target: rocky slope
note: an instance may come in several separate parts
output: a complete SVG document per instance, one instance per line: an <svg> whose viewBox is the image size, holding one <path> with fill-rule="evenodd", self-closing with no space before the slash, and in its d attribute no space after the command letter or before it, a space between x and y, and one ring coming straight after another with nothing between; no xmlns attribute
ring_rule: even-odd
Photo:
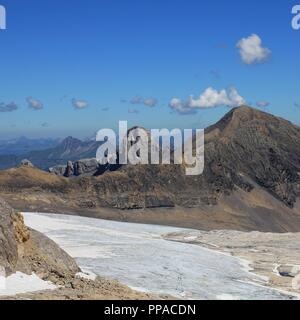
<svg viewBox="0 0 300 320"><path fill-rule="evenodd" d="M0 237L1 241L0 252L0 266L4 267L10 273L15 267L17 263L18 257L18 247L15 235L15 229L13 223L13 218L15 214L11 208L3 201L0 198L0 212L1 210L0 219ZM24 233L25 238L27 237L27 233Z"/></svg>
<svg viewBox="0 0 300 320"><path fill-rule="evenodd" d="M85 299L153 299L157 297L137 292L121 284L116 281L103 279L98 277L94 280L79 277L77 274L80 270L75 261L54 242L42 234L34 230L28 229L24 224L23 217L9 206L5 201L0 198L0 267L5 269L6 276L19 271L30 275L34 273L44 280L53 282L58 288L54 290L48 290L40 292L21 294L11 297L0 296L0 300L13 300L18 299L33 300L37 299L47 300L52 299L59 300L72 299L76 300Z"/></svg>
<svg viewBox="0 0 300 320"><path fill-rule="evenodd" d="M248 107L241 107L232 110L216 124L206 130L205 145L205 170L201 176L186 176L184 166L174 165L169 166L157 165L124 166L113 172L106 172L98 176L86 176L70 179L45 173L36 169L23 167L0 172L0 194L19 209L65 212L77 212L107 218L174 225L206 229L215 228L228 228L240 230L252 230L282 232L300 230L300 205L299 201L300 191L300 128L285 120ZM151 209L160 208L160 215Z"/></svg>
<svg viewBox="0 0 300 320"><path fill-rule="evenodd" d="M206 136L206 154L207 164L206 169L207 179L212 178L218 181L218 177L225 184L231 182L243 189L248 190L252 189L255 183L266 190L289 207L293 207L300 194L300 128L285 120L247 107L240 107L229 112L222 120L212 127L208 128ZM225 179L227 175L230 179Z"/></svg>
<svg viewBox="0 0 300 320"><path fill-rule="evenodd" d="M24 224L22 216L10 207L5 201L0 198L0 238L2 243L0 247L0 265L5 268L6 274L8 275L17 271L21 271L30 274L33 272L49 276L53 272L63 274L74 274L79 271L75 261L56 245L53 241L33 230L29 230Z"/></svg>

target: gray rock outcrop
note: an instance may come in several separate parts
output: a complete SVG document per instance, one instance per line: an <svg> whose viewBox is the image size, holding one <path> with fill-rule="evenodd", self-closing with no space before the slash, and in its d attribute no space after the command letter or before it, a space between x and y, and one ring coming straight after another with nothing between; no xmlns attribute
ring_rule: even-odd
<svg viewBox="0 0 300 320"><path fill-rule="evenodd" d="M64 176L66 171L66 165L60 165L50 168L49 169L49 173L59 176Z"/></svg>
<svg viewBox="0 0 300 320"><path fill-rule="evenodd" d="M30 167L33 168L34 166L31 161L27 159L24 159L20 162L20 166Z"/></svg>
<svg viewBox="0 0 300 320"><path fill-rule="evenodd" d="M86 159L75 161L68 161L67 165L61 165L50 168L49 171L51 173L58 176L72 177L85 176L95 176L99 174L101 174L106 171L109 167L108 165L106 166L99 164L99 162L94 158L90 159Z"/></svg>
<svg viewBox="0 0 300 320"><path fill-rule="evenodd" d="M73 167L73 171L75 176L86 175L94 175L98 170L100 166L97 160L95 159L85 159L87 160L83 160L74 162Z"/></svg>

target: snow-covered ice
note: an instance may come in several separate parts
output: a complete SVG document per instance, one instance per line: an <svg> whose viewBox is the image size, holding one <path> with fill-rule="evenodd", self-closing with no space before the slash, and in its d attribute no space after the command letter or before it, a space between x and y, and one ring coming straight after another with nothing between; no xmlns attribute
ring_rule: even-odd
<svg viewBox="0 0 300 320"><path fill-rule="evenodd" d="M0 296L12 296L18 294L38 291L45 290L52 290L58 288L54 284L44 281L34 274L29 275L19 272L11 275L5 278L4 276L0 276Z"/></svg>
<svg viewBox="0 0 300 320"><path fill-rule="evenodd" d="M289 295L263 286L263 279L249 272L245 267L245 261L232 256L214 251L192 244L169 241L162 238L164 234L176 232L186 233L186 229L161 226L116 222L76 216L34 213L24 213L25 222L28 226L45 234L60 245L63 249L76 259L80 267L85 270L107 278L115 279L133 288L143 291L159 294L165 294L180 298L189 299L290 299Z"/></svg>

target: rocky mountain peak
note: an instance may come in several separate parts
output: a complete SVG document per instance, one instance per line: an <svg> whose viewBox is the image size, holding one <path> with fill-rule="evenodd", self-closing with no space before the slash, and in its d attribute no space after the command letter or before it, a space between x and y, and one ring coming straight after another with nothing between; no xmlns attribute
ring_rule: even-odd
<svg viewBox="0 0 300 320"><path fill-rule="evenodd" d="M216 139L217 137L222 138L229 139L233 136L240 132L240 130L245 130L245 127L250 127L259 131L264 135L270 134L270 130L275 129L281 127L292 126L296 127L286 120L283 119L257 109L247 106L242 106L235 108L231 109L224 117L215 124L211 126L206 129L206 141L210 141Z"/></svg>

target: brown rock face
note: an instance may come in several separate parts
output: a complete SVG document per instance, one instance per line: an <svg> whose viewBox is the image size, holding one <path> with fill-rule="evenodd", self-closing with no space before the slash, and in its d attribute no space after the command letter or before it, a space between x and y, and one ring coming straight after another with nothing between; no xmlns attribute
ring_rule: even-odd
<svg viewBox="0 0 300 320"><path fill-rule="evenodd" d="M15 238L17 243L20 244L26 243L30 238L30 232L26 226L25 226L23 217L21 214L14 212L11 215L11 219L13 223L14 231Z"/></svg>
<svg viewBox="0 0 300 320"><path fill-rule="evenodd" d="M15 232L14 225L11 216L15 214L13 210L6 204L7 203L0 198L0 266L4 267L7 272L11 272L15 267L17 263L18 257L18 247L17 242L15 236Z"/></svg>
<svg viewBox="0 0 300 320"><path fill-rule="evenodd" d="M74 260L70 257L51 240L39 233L33 230L30 230L25 226L23 218L20 214L16 212L4 201L0 197L0 266L5 268L7 275L16 271L21 271L30 274L34 272L46 278L51 277L51 275L58 276L73 275L80 270L79 269Z"/></svg>
<svg viewBox="0 0 300 320"><path fill-rule="evenodd" d="M240 107L229 112L222 120L212 127L208 128L206 136L206 176L216 181L218 177L222 181L232 182L237 186L248 189L253 189L253 183L258 185L267 191L286 205L292 208L300 194L300 128L285 120L257 110L247 107ZM230 176L230 180L225 178Z"/></svg>

